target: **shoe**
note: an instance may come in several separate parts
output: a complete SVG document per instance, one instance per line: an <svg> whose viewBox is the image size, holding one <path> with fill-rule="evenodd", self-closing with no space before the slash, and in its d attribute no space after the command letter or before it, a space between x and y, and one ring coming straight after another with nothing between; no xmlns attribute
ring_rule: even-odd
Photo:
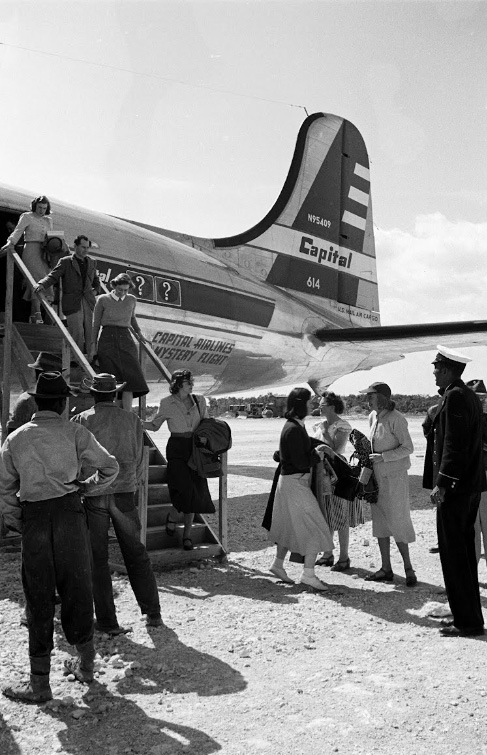
<svg viewBox="0 0 487 755"><path fill-rule="evenodd" d="M146 626L149 627L160 627L164 625L160 614L156 614L152 615L147 615L146 618Z"/></svg>
<svg viewBox="0 0 487 755"><path fill-rule="evenodd" d="M125 628L121 626L107 628L100 626L98 622L95 622L94 626L95 630L109 635L113 637L128 633L132 631L132 627Z"/></svg>
<svg viewBox="0 0 487 755"><path fill-rule="evenodd" d="M170 518L168 514L165 525L165 531L167 536L171 537L175 536L176 532L176 524L178 524L171 519Z"/></svg>
<svg viewBox="0 0 487 755"><path fill-rule="evenodd" d="M328 556L323 556L319 559L317 560L315 565L321 566L325 566L329 567L333 566L334 562L334 557L335 556L332 555Z"/></svg>
<svg viewBox="0 0 487 755"><path fill-rule="evenodd" d="M64 661L65 674L73 674L78 681L89 684L94 681L94 667L95 651L93 638L85 643L75 645L79 656L70 658Z"/></svg>
<svg viewBox="0 0 487 755"><path fill-rule="evenodd" d="M93 671L87 670L82 669L82 661L78 658L71 658L64 661L64 675L73 674L77 681L88 684L93 682Z"/></svg>
<svg viewBox="0 0 487 755"><path fill-rule="evenodd" d="M283 567L275 566L274 565L270 567L269 572L275 576L280 581L289 584L296 584L292 578L291 579Z"/></svg>
<svg viewBox="0 0 487 755"><path fill-rule="evenodd" d="M415 572L412 568L409 568L405 570L406 578L406 586L410 587L416 585L418 581Z"/></svg>
<svg viewBox="0 0 487 755"><path fill-rule="evenodd" d="M331 571L338 572L343 572L349 569L350 569L350 558L348 558L344 560L339 560L333 567L332 565Z"/></svg>
<svg viewBox="0 0 487 755"><path fill-rule="evenodd" d="M28 623L26 613L26 612L25 608L20 617L20 625L27 627L28 627Z"/></svg>
<svg viewBox="0 0 487 755"><path fill-rule="evenodd" d="M190 537L186 537L184 538L183 539L183 549L187 551L189 551L193 550L193 543L191 538Z"/></svg>
<svg viewBox="0 0 487 755"><path fill-rule="evenodd" d="M302 575L300 579L300 583L307 586L312 588L318 591L327 591L328 587L315 575L310 576Z"/></svg>
<svg viewBox="0 0 487 755"><path fill-rule="evenodd" d="M443 627L439 630L442 636L447 637L460 637L479 636L484 635L484 627L464 628L459 628L453 625L449 626Z"/></svg>
<svg viewBox="0 0 487 755"><path fill-rule="evenodd" d="M429 553L434 554L439 553L439 548L438 546L434 546L434 547L429 548Z"/></svg>
<svg viewBox="0 0 487 755"><path fill-rule="evenodd" d="M30 316L29 321L30 324L44 324L43 321L41 313L37 313L35 314Z"/></svg>
<svg viewBox="0 0 487 755"><path fill-rule="evenodd" d="M393 570L387 571L381 568L376 572L365 577L365 581L384 582L393 582L394 578Z"/></svg>
<svg viewBox="0 0 487 755"><path fill-rule="evenodd" d="M443 618L440 622L441 626L444 627L454 626L454 622L453 618L449 619L450 618Z"/></svg>
<svg viewBox="0 0 487 755"><path fill-rule="evenodd" d="M11 699L29 703L39 703L46 702L53 699L49 681L49 675L36 675L30 674L30 681L15 687L9 686L5 687L2 691L3 695Z"/></svg>

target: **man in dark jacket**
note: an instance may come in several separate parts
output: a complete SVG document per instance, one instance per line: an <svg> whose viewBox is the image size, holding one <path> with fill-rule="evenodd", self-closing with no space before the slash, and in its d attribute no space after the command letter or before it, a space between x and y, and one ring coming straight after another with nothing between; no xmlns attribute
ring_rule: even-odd
<svg viewBox="0 0 487 755"><path fill-rule="evenodd" d="M62 296L61 301L63 313L66 317L68 330L82 352L88 354L92 353L92 324L93 312L96 300L95 295L99 287L99 281L96 270L96 262L88 254L91 243L85 235L79 235L74 242L74 254L61 258L52 271L38 282L35 291L40 292L58 282L62 281Z"/></svg>
<svg viewBox="0 0 487 755"><path fill-rule="evenodd" d="M453 618L453 625L443 627L440 631L445 636L473 636L485 633L480 600L474 537L474 528L481 492L487 488L482 456L482 407L475 393L466 386L461 377L469 358L438 345L438 352L433 363L436 385L444 391L427 438L423 486L432 490L431 498L437 507L437 527L440 556L446 589Z"/></svg>

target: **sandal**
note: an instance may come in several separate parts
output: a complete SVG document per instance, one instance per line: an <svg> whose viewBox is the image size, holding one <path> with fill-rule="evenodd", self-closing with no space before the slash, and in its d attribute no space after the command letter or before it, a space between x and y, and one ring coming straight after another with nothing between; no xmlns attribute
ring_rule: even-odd
<svg viewBox="0 0 487 755"><path fill-rule="evenodd" d="M165 525L165 531L167 536L172 537L175 535L176 531L176 525L177 523L171 519L170 518L168 514Z"/></svg>
<svg viewBox="0 0 487 755"><path fill-rule="evenodd" d="M394 579L394 575L392 570L387 571L381 568L376 572L365 577L365 581L384 582L392 582Z"/></svg>
<svg viewBox="0 0 487 755"><path fill-rule="evenodd" d="M344 560L339 560L333 567L332 565L331 571L338 572L342 572L346 571L351 568L350 567L350 558L348 558Z"/></svg>
<svg viewBox="0 0 487 755"><path fill-rule="evenodd" d="M319 559L317 560L315 565L322 566L329 566L329 567L333 566L334 562L334 557L335 556L332 555L328 556L323 556Z"/></svg>
<svg viewBox="0 0 487 755"><path fill-rule="evenodd" d="M418 582L415 571L411 566L410 568L406 569L405 568L406 582L406 586L415 586Z"/></svg>
<svg viewBox="0 0 487 755"><path fill-rule="evenodd" d="M187 538L183 538L183 549L187 551L191 551L193 548L193 543L191 538L189 537L185 537Z"/></svg>

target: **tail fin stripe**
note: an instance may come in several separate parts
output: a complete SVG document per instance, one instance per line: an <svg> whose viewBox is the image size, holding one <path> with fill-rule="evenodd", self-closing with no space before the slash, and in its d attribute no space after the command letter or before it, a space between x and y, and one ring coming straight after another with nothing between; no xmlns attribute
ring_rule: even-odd
<svg viewBox="0 0 487 755"><path fill-rule="evenodd" d="M361 230L365 231L366 225L366 219L359 216L346 210L345 210L342 217L342 222L355 227Z"/></svg>
<svg viewBox="0 0 487 755"><path fill-rule="evenodd" d="M369 202L369 196L367 193L360 190L353 186L350 186L348 197L353 200L367 207Z"/></svg>
<svg viewBox="0 0 487 755"><path fill-rule="evenodd" d="M369 169L363 166L358 163L356 163L354 169L354 173L365 180L370 182L370 173Z"/></svg>

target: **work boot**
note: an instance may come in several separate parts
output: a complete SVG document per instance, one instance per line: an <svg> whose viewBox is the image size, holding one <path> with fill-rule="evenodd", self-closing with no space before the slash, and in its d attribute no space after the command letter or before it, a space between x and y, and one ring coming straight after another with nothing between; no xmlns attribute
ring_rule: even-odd
<svg viewBox="0 0 487 755"><path fill-rule="evenodd" d="M49 675L38 675L30 674L30 682L25 682L15 687L11 686L4 687L2 691L5 696L11 699L29 703L42 703L53 699L53 697L49 681Z"/></svg>
<svg viewBox="0 0 487 755"><path fill-rule="evenodd" d="M18 701L30 703L40 703L45 702L53 698L49 682L50 660L49 656L36 657L30 656L30 669L31 667L30 681L22 683L15 687L9 686L5 687L2 691L5 696Z"/></svg>
<svg viewBox="0 0 487 755"><path fill-rule="evenodd" d="M80 656L66 660L65 659L64 665L67 672L73 674L78 681L85 683L89 683L93 682L94 665L95 651L93 639L89 641L81 645L75 645Z"/></svg>

